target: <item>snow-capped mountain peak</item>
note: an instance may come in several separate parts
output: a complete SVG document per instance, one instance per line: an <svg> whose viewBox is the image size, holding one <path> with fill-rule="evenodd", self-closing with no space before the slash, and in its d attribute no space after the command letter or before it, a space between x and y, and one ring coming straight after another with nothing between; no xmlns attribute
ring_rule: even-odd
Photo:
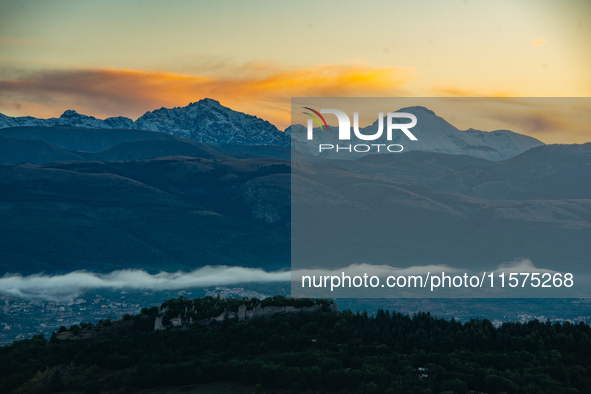
<svg viewBox="0 0 591 394"><path fill-rule="evenodd" d="M165 108L147 112L134 123L135 128L156 131L164 131L174 135L216 145L227 144L250 145L266 145L289 146L289 138L270 123L255 116L244 114L223 106L218 101L211 99L205 99L192 103L185 107Z"/></svg>

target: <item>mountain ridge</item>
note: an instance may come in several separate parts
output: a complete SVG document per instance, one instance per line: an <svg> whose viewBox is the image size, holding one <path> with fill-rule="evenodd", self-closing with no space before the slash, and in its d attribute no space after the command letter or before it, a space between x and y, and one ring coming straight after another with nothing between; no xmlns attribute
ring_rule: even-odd
<svg viewBox="0 0 591 394"><path fill-rule="evenodd" d="M23 126L0 129L0 163L9 164L27 163L32 164L41 164L56 161L89 161L98 160L105 161L136 160L172 156L198 157L211 159L265 157L290 160L291 154L289 148L270 145L213 145L175 136L167 133L133 129L91 129L69 126Z"/></svg>
<svg viewBox="0 0 591 394"><path fill-rule="evenodd" d="M317 147L310 145L305 136L305 128L300 125L293 125L282 131L267 121L255 116L232 110L213 99L206 98L183 107L161 108L146 112L136 120L120 116L107 118L103 120L90 116L80 114L73 110L66 110L59 118L41 119L30 117L10 117L0 114L0 129L28 126L45 127L65 127L70 126L97 129L122 129L161 132L174 136L214 145L270 146L289 147L294 144L293 148L303 153L315 155ZM488 160L503 161L516 156L534 147L545 144L534 138L507 130L497 130L489 132L473 129L462 130L458 129L429 109L421 106L404 107L397 112L412 112L420 121L411 131L418 137L418 141L407 141L401 133L395 133L391 141L386 141L384 136L373 142L404 143L405 150L418 150L471 156ZM327 143L334 139L330 134L335 134L338 127L328 126L328 134L315 133L315 142ZM374 134L377 124L377 120L373 124L359 130L364 134ZM337 158L358 158L358 155L347 155L340 153ZM1 134L7 137L18 138L18 136ZM328 158L335 155L328 152Z"/></svg>
<svg viewBox="0 0 591 394"><path fill-rule="evenodd" d="M289 147L289 137L269 122L258 117L235 111L222 105L218 101L207 98L190 104L184 107L162 108L147 112L135 121L126 117L110 117L103 120L90 116L80 114L74 110L68 109L58 118L41 119L28 116L24 117L10 117L0 113L0 129L12 127L35 126L47 127L62 126L70 126L97 129L129 129L162 132L175 136L216 145L234 144L239 145L267 145Z"/></svg>

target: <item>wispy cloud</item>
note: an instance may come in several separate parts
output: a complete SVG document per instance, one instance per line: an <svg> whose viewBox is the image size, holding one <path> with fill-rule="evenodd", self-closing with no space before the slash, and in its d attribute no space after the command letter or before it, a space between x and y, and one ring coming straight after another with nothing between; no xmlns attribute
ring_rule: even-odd
<svg viewBox="0 0 591 394"><path fill-rule="evenodd" d="M29 103L54 108L58 112L71 108L98 117L122 115L136 118L145 112L156 108L182 106L206 97L215 98L223 104L238 110L260 116L282 127L288 126L290 114L289 107L291 96L393 96L401 86L414 78L413 70L390 67L381 68L358 65L320 65L308 68L286 69L269 65L260 64L255 67L251 65L244 66L244 70L231 75L211 76L174 74L163 72L110 69L60 70L48 70L29 73L15 78L0 80L0 99L20 103L24 112Z"/></svg>
<svg viewBox="0 0 591 394"><path fill-rule="evenodd" d="M108 274L99 274L82 271L77 271L62 275L51 275L39 274L26 276L7 274L0 278L0 294L27 299L66 300L74 298L88 290L101 289L124 289L173 290L200 287L218 286L242 283L251 283L286 282L290 280L292 274L288 271L268 272L261 269L223 266L206 266L190 272L160 273L152 275L142 270L124 270L114 271Z"/></svg>
<svg viewBox="0 0 591 394"><path fill-rule="evenodd" d="M479 270L473 271L452 267L443 264L437 265L398 267L362 263L331 269L303 269L291 271L282 271L268 272L262 269L258 269L235 266L206 266L190 272L181 272L150 274L145 271L132 269L114 271L107 274L100 274L83 271L77 271L61 275L36 274L28 276L13 274L6 274L0 278L0 294L26 299L39 299L61 301L73 299L86 292L100 289L115 290L125 289L130 290L146 290L155 291L176 290L252 283L293 282L296 286L293 291L298 292L297 284L301 282L302 275L327 276L340 276L345 274L351 276L375 275L385 279L388 275L399 276L419 275L426 276L428 271L432 275L441 275L442 271L449 275L460 275L464 273L481 276L483 272ZM517 259L512 262L504 263L490 270L496 274L504 272L542 272L555 273L551 270L536 268L529 259Z"/></svg>

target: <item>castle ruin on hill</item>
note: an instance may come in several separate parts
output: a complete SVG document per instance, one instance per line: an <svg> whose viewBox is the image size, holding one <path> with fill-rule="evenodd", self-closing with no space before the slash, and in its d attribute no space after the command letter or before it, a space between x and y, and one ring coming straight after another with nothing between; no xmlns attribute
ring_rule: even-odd
<svg viewBox="0 0 591 394"><path fill-rule="evenodd" d="M257 317L272 317L278 315L286 314L318 312L322 310L322 304L316 304L309 306L300 307L288 306L271 306L263 307L258 305L250 309L244 304L239 306L237 313L226 309L219 316L203 319L197 323L205 325L215 322L222 322L226 320L238 322L244 322ZM184 316L181 313L176 317L170 319L172 328L185 328L197 322L191 317L187 316L188 309L186 307ZM159 313L155 320L154 330L162 330L166 328L163 324L163 319L169 307L159 308ZM336 304L329 305L329 312L338 313L338 309Z"/></svg>

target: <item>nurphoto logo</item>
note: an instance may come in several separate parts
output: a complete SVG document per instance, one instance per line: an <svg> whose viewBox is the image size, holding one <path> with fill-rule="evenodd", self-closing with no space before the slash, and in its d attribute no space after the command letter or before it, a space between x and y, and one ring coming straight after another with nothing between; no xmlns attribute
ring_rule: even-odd
<svg viewBox="0 0 591 394"><path fill-rule="evenodd" d="M313 119L318 124L321 132L328 132L328 126L326 121L322 114L332 114L336 115L338 122L338 139L341 141L351 141L351 124L349 116L345 112L334 109L321 109L320 112L308 107L302 107L311 112L302 112L311 117L307 123L307 140L314 140L314 134ZM398 112L388 112L386 118L386 140L391 142L394 130L401 131L412 141L417 141L417 139L409 129L413 128L417 124L417 120L416 116L410 113ZM404 148L399 144L369 144L341 145L337 144L321 143L319 146L319 152L326 150L331 150L364 153L371 151L380 152L388 151L394 153L402 152ZM378 130L373 134L363 134L359 128L359 117L358 112L354 112L353 131L356 138L363 141L375 141L382 137L384 130L384 115L382 111L378 115ZM411 123L394 123L394 118L403 118L410 119Z"/></svg>

